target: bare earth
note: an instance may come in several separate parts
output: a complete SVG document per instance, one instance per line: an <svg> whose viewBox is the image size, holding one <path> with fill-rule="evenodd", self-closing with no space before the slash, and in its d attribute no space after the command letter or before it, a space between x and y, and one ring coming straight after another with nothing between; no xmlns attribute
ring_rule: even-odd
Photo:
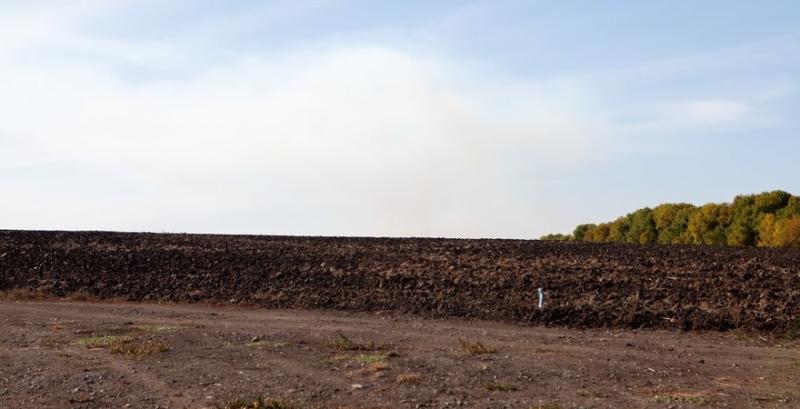
<svg viewBox="0 0 800 409"><path fill-rule="evenodd" d="M378 314L165 304L0 301L0 408L218 408L237 398L269 397L304 408L607 408L680 408L684 407L771 408L800 408L800 344L796 341L728 333L556 329L479 321L422 319L389 313ZM169 348L165 352L123 354L91 341L114 339L99 336L123 336L132 346L154 341ZM468 354L459 337L477 352L479 342L494 353Z"/></svg>

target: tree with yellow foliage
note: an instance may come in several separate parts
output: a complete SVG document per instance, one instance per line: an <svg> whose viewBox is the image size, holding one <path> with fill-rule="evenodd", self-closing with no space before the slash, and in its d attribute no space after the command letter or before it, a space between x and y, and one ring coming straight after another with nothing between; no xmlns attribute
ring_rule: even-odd
<svg viewBox="0 0 800 409"><path fill-rule="evenodd" d="M778 190L756 194L736 196L732 203L711 203L698 207L684 203L669 203L660 205L652 209L643 208L608 223L578 225L570 238L579 241L606 242L652 244L691 244L745 246L793 246L800 247L800 197ZM548 239L562 239L567 236L554 235Z"/></svg>

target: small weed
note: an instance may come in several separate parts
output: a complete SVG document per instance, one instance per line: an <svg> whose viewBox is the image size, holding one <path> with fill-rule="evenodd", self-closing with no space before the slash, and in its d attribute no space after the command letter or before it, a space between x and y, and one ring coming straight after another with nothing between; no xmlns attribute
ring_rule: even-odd
<svg viewBox="0 0 800 409"><path fill-rule="evenodd" d="M497 349L492 346L483 344L484 343L478 342L472 343L460 337L458 340L461 348L466 354L471 356L475 355L496 353Z"/></svg>
<svg viewBox="0 0 800 409"><path fill-rule="evenodd" d="M75 403L79 404L90 403L94 401L94 398L90 396L85 395L81 395L76 397L70 398L68 400L69 403Z"/></svg>
<svg viewBox="0 0 800 409"><path fill-rule="evenodd" d="M701 405L701 406L710 404L711 402L708 398L701 396L693 394L685 393L673 393L675 394L660 395L656 395L653 399L654 403L667 404L678 404L683 403L697 405Z"/></svg>
<svg viewBox="0 0 800 409"><path fill-rule="evenodd" d="M279 400L259 397L252 400L242 399L238 399L229 402L218 408L221 409L300 409L300 407L290 402L283 400Z"/></svg>
<svg viewBox="0 0 800 409"><path fill-rule="evenodd" d="M49 337L41 340L40 345L43 347L53 349L57 349L63 346L67 343L63 337Z"/></svg>
<svg viewBox="0 0 800 409"><path fill-rule="evenodd" d="M800 338L800 317L797 317L793 322L789 324L786 333L784 337L787 340L792 341Z"/></svg>
<svg viewBox="0 0 800 409"><path fill-rule="evenodd" d="M286 347L290 344L287 342L280 342L282 341L275 342L271 342L263 340L257 340L259 341L249 342L246 346L253 348L281 348Z"/></svg>
<svg viewBox="0 0 800 409"><path fill-rule="evenodd" d="M389 370L390 366L387 362L381 361L377 362L375 362L369 365L368 367L364 368L365 372L372 373L384 371Z"/></svg>
<svg viewBox="0 0 800 409"><path fill-rule="evenodd" d="M399 384L416 384L420 383L421 379L421 375L417 373L405 373L397 376L396 381Z"/></svg>
<svg viewBox="0 0 800 409"><path fill-rule="evenodd" d="M97 336L85 338L78 339L73 341L73 345L84 346L88 348L105 348L110 346L113 344L133 342L133 338L129 336L107 335Z"/></svg>
<svg viewBox="0 0 800 409"><path fill-rule="evenodd" d="M736 340L744 340L752 338L752 334L748 333L748 332L741 328L735 328L730 332Z"/></svg>
<svg viewBox="0 0 800 409"><path fill-rule="evenodd" d="M175 325L138 325L134 327L142 331L151 332L171 332L189 329L189 326Z"/></svg>
<svg viewBox="0 0 800 409"><path fill-rule="evenodd" d="M381 354L360 354L351 358L355 361L362 364L374 364L386 361L389 357L389 355L380 353Z"/></svg>
<svg viewBox="0 0 800 409"><path fill-rule="evenodd" d="M377 344L373 341L366 343L362 343L354 341L349 338L340 332L335 340L334 339L331 343L334 348L341 351L376 351L386 349L386 346L382 344Z"/></svg>
<svg viewBox="0 0 800 409"><path fill-rule="evenodd" d="M82 302L91 301L97 301L97 297L89 293L81 291L77 292L71 293L66 296L67 299L71 301L84 301Z"/></svg>
<svg viewBox="0 0 800 409"><path fill-rule="evenodd" d="M492 382L487 382L482 385L489 391L496 391L505 392L516 391L520 389L515 385L510 383L491 381Z"/></svg>
<svg viewBox="0 0 800 409"><path fill-rule="evenodd" d="M167 351L170 349L169 344L163 341L153 340L146 340L141 342L134 342L130 341L126 342L113 342L110 346L112 354L128 355L135 356L148 356Z"/></svg>
<svg viewBox="0 0 800 409"><path fill-rule="evenodd" d="M390 368L389 364L385 362L378 362L371 364L368 369L371 371L377 372L378 371L382 371L386 370Z"/></svg>
<svg viewBox="0 0 800 409"><path fill-rule="evenodd" d="M354 372L353 373L357 375L371 375L380 376L380 372L381 373L388 370L391 366L386 362L381 362L377 362L373 363Z"/></svg>
<svg viewBox="0 0 800 409"><path fill-rule="evenodd" d="M564 408L560 405L556 403L537 403L539 404L534 404L530 406L530 409L562 409Z"/></svg>

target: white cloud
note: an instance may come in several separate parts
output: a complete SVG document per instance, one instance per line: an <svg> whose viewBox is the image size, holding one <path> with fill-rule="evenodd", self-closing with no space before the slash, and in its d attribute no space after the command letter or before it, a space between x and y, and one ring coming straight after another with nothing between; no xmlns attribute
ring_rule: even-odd
<svg viewBox="0 0 800 409"><path fill-rule="evenodd" d="M686 114L691 119L703 122L727 122L740 120L752 111L752 107L746 103L740 101L723 99L709 99L705 100L700 100L690 101L686 107Z"/></svg>
<svg viewBox="0 0 800 409"><path fill-rule="evenodd" d="M99 12L90 6L67 19L52 17L56 11L25 17L41 23L10 51L0 54L0 112L0 189L10 193L0 204L0 225L5 227L83 228L311 234L425 235L530 237L534 234L563 229L563 222L546 215L558 213L558 203L538 199L536 186L552 172L568 171L631 149L633 128L614 122L614 107L605 107L589 84L575 80L515 81L478 75L453 62L378 45L335 46L280 56L245 55L182 77L148 81L124 80L107 60L124 65L179 69L189 63L180 57L189 45L180 43L149 44L93 37L79 30L81 18ZM675 109L660 111L647 124L663 124L678 118L714 123L745 118L752 109L745 101L696 100ZM63 54L18 58L29 50L62 48ZM0 42L17 35L17 29L0 30Z"/></svg>

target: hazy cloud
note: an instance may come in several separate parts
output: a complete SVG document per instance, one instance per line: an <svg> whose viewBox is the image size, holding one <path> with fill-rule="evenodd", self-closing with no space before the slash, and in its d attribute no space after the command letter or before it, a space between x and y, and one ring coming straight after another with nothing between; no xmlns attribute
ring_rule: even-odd
<svg viewBox="0 0 800 409"><path fill-rule="evenodd" d="M577 170L647 144L637 134L643 129L659 127L659 131L745 120L758 109L749 100L721 98L697 99L650 108L637 123L619 119L626 111L606 103L596 85L584 78L526 79L497 78L454 60L377 44L333 44L268 56L244 53L198 70L190 65L217 50L196 50L197 43L122 40L87 34L80 23L107 10L104 2L85 2L81 7L23 8L0 19L0 41L12 46L0 52L0 110L5 118L0 124L0 189L11 194L0 205L2 227L115 229L308 234L422 235L527 237L560 228L564 223L546 215L557 213L557 203L537 197L537 187L553 173ZM147 77L135 70L166 70L170 75Z"/></svg>

